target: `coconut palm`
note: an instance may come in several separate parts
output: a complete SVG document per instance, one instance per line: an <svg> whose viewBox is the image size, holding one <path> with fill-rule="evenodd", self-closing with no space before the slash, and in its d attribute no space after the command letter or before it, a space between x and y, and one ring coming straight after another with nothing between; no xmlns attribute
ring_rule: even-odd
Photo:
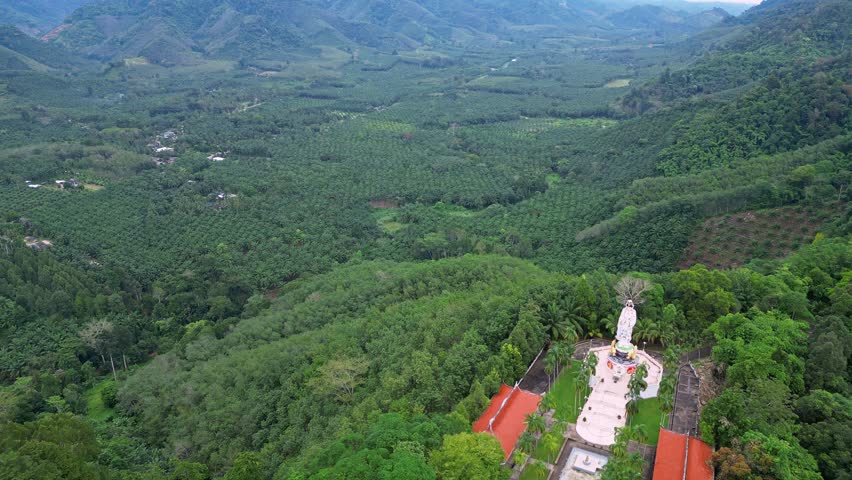
<svg viewBox="0 0 852 480"><path fill-rule="evenodd" d="M659 398L668 397L672 397L675 390L676 384L676 377L673 375L664 375L659 386L658 395Z"/></svg>
<svg viewBox="0 0 852 480"><path fill-rule="evenodd" d="M544 357L543 362L544 366L543 369L547 376L548 382L548 388L549 390L552 381L552 377L555 371L556 367L556 357L553 355L551 355L552 351L549 351L547 355Z"/></svg>
<svg viewBox="0 0 852 480"><path fill-rule="evenodd" d="M557 302L552 302L547 306L542 315L550 341L557 341L562 338L564 338L564 333L570 327L565 317L565 313Z"/></svg>
<svg viewBox="0 0 852 480"><path fill-rule="evenodd" d="M663 427L664 425L666 416L673 410L674 401L673 396L669 395L663 396L659 396L660 405L660 409L662 413L661 417L660 426Z"/></svg>
<svg viewBox="0 0 852 480"><path fill-rule="evenodd" d="M564 438L558 435L553 432L549 432L542 437L542 444L546 450L548 455L547 458L548 462L552 463L556 460L553 456L557 455L560 447Z"/></svg>
<svg viewBox="0 0 852 480"><path fill-rule="evenodd" d="M536 443L535 437L531 433L527 431L522 434L519 439L517 443L517 447L522 451L528 454L534 450Z"/></svg>
<svg viewBox="0 0 852 480"><path fill-rule="evenodd" d="M535 477L540 478L545 478L549 475L550 471L546 464L540 461L534 460L528 464L526 468L530 470Z"/></svg>
<svg viewBox="0 0 852 480"><path fill-rule="evenodd" d="M570 342L573 342L579 339L585 333L585 326L590 324L588 319L580 315L580 308L576 304L575 298L573 297L563 300L562 310L566 312L565 319L569 325L564 338Z"/></svg>
<svg viewBox="0 0 852 480"><path fill-rule="evenodd" d="M658 323L651 321L644 321L637 324L633 334L637 340L652 343L659 340L662 336L662 332Z"/></svg>
<svg viewBox="0 0 852 480"><path fill-rule="evenodd" d="M575 388L575 400L574 404L579 406L580 397L584 397L588 388L588 384L590 379L589 370L585 368L580 368L577 373Z"/></svg>
<svg viewBox="0 0 852 480"><path fill-rule="evenodd" d="M543 433L546 429L546 423L544 417L536 413L531 413L526 416L525 424L527 425L527 430L532 433Z"/></svg>
<svg viewBox="0 0 852 480"><path fill-rule="evenodd" d="M557 377L560 369L565 366L569 365L570 362L575 350L575 348L573 344L565 342L559 342L553 346L552 349L555 353L557 361Z"/></svg>
<svg viewBox="0 0 852 480"><path fill-rule="evenodd" d="M568 426L567 422L559 419L554 419L551 428L551 432L555 433L558 435L563 436L567 430Z"/></svg>
<svg viewBox="0 0 852 480"><path fill-rule="evenodd" d="M557 403L554 394L549 392L543 396L539 404L539 411L543 413L556 409Z"/></svg>
<svg viewBox="0 0 852 480"><path fill-rule="evenodd" d="M522 468L526 462L528 458L528 454L520 449L516 449L513 454L513 459L514 463Z"/></svg>
<svg viewBox="0 0 852 480"><path fill-rule="evenodd" d="M603 326L607 332L611 335L615 335L617 328L618 322L618 318L615 314L611 314L603 319Z"/></svg>

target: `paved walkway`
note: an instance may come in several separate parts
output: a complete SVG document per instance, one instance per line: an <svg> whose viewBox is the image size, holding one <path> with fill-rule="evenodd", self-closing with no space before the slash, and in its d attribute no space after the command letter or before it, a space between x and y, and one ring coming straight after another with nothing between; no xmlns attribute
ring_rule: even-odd
<svg viewBox="0 0 852 480"><path fill-rule="evenodd" d="M677 388L675 393L674 406L671 415L669 429L677 433L692 435L697 436L699 413L699 380L691 365L687 364L679 366Z"/></svg>
<svg viewBox="0 0 852 480"><path fill-rule="evenodd" d="M544 358L548 350L544 349L529 369L525 376L521 380L519 387L524 390L540 395L544 395L549 390L550 386L548 376L544 371Z"/></svg>

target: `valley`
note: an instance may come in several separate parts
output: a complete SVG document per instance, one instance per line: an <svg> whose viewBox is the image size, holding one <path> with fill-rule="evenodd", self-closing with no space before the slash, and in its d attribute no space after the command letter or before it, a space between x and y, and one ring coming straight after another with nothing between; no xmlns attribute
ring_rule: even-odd
<svg viewBox="0 0 852 480"><path fill-rule="evenodd" d="M691 434L710 445L716 479L845 479L849 470L849 358L852 353L849 214L852 9L842 0L767 0L751 9L722 4L556 1L202 0L109 0L58 4L47 13L13 3L0 13L0 93L0 478L115 479L424 480L538 478L559 458L555 430L575 431L587 383L575 345L613 340L624 299L617 285L631 278L648 287L635 296L639 318L632 340L665 362L663 393L632 411L611 445L593 445L610 458L603 480L640 480L653 472L652 447L669 421L678 369L692 368L686 352L703 351L698 368L711 374L718 391L703 394ZM501 386L519 383L533 360L550 352L552 392L534 414L550 420L540 432L531 417L510 458L491 435L471 429Z"/></svg>

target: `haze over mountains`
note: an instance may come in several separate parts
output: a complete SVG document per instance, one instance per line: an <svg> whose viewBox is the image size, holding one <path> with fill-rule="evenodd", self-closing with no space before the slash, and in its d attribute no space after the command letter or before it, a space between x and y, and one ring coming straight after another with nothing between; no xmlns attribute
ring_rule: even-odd
<svg viewBox="0 0 852 480"><path fill-rule="evenodd" d="M281 50L323 45L406 50L444 45L487 46L523 39L527 41L560 37L579 45L632 38L643 41L672 41L725 20L728 16L721 8L707 9L712 4L691 4L687 2L666 2L667 6L640 6L628 1L619 2L535 0L530 2L494 1L449 2L441 0L412 0L389 2L374 0L294 1L260 0L233 1L213 0L183 1L113 0L92 2L75 11L60 25L65 15L87 2L83 0L69 0L48 8L43 4L15 0L0 9L0 22L16 25L31 33L57 28L46 38L83 54L105 59L144 57L155 63L185 64L200 56L227 58L252 57L282 58Z"/></svg>

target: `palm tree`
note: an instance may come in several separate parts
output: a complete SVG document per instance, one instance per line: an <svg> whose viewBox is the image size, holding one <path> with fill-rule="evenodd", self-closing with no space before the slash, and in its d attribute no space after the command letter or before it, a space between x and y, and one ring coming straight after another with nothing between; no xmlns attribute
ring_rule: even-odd
<svg viewBox="0 0 852 480"><path fill-rule="evenodd" d="M528 458L528 454L520 449L516 449L513 454L513 462L517 465L522 469Z"/></svg>
<svg viewBox="0 0 852 480"><path fill-rule="evenodd" d="M672 397L674 393L676 385L676 377L673 375L664 375L660 384L658 392L658 397L662 398L665 397Z"/></svg>
<svg viewBox="0 0 852 480"><path fill-rule="evenodd" d="M565 313L556 302L551 302L543 312L543 320L545 321L546 329L551 341L556 341L564 337L564 333L568 328L568 323L565 318Z"/></svg>
<svg viewBox="0 0 852 480"><path fill-rule="evenodd" d="M557 375L562 367L569 365L572 357L574 353L575 349L574 345L572 343L564 342L559 342L553 346L552 349L555 353L557 361Z"/></svg>
<svg viewBox="0 0 852 480"><path fill-rule="evenodd" d="M591 374L593 375L596 367L598 363L598 358L596 354L589 353L586 358L586 363L588 366L588 368L592 370Z"/></svg>
<svg viewBox="0 0 852 480"><path fill-rule="evenodd" d="M579 406L579 397L584 397L588 388L588 384L590 379L589 370L585 368L580 368L577 373L575 388L575 405Z"/></svg>
<svg viewBox="0 0 852 480"><path fill-rule="evenodd" d="M534 460L528 464L527 467L533 473L534 477L541 478L546 478L550 472L550 470L547 465L540 461Z"/></svg>
<svg viewBox="0 0 852 480"><path fill-rule="evenodd" d="M645 321L637 324L634 335L636 336L637 340L646 341L649 343L653 343L661 338L662 334L658 323L650 321Z"/></svg>
<svg viewBox="0 0 852 480"><path fill-rule="evenodd" d="M520 437L518 441L517 446L520 450L528 454L532 452L535 447L536 442L535 437L528 431L523 433Z"/></svg>
<svg viewBox="0 0 852 480"><path fill-rule="evenodd" d="M542 368L547 375L548 383L548 389L550 389L551 384L551 380L556 368L556 358L553 354L551 356L552 350L547 352L548 353L543 360L544 367Z"/></svg>
<svg viewBox="0 0 852 480"><path fill-rule="evenodd" d="M543 433L546 429L546 423L544 417L536 413L531 413L526 416L525 423L529 432L534 433Z"/></svg>
<svg viewBox="0 0 852 480"><path fill-rule="evenodd" d="M612 314L604 318L603 323L604 328L608 331L610 335L615 335L617 330L618 320L618 316Z"/></svg>
<svg viewBox="0 0 852 480"><path fill-rule="evenodd" d="M564 338L570 342L573 342L579 339L584 333L584 326L590 324L589 320L578 314L580 308L576 304L574 296L563 300L562 310L566 312L565 319L569 325Z"/></svg>
<svg viewBox="0 0 852 480"><path fill-rule="evenodd" d="M554 418L551 427L551 431L563 437L568 427L567 422L559 419Z"/></svg>
<svg viewBox="0 0 852 480"><path fill-rule="evenodd" d="M558 454L558 450L561 446L563 438L557 435L553 432L549 432L542 437L542 443L547 452L547 458L548 462L553 463L556 459L551 456Z"/></svg>
<svg viewBox="0 0 852 480"><path fill-rule="evenodd" d="M660 409L662 413L660 423L660 427L664 427L665 417L673 410L674 400L672 395L659 395Z"/></svg>
<svg viewBox="0 0 852 480"><path fill-rule="evenodd" d="M544 413L557 408L557 403L554 394L548 391L542 398L539 404L539 412Z"/></svg>

